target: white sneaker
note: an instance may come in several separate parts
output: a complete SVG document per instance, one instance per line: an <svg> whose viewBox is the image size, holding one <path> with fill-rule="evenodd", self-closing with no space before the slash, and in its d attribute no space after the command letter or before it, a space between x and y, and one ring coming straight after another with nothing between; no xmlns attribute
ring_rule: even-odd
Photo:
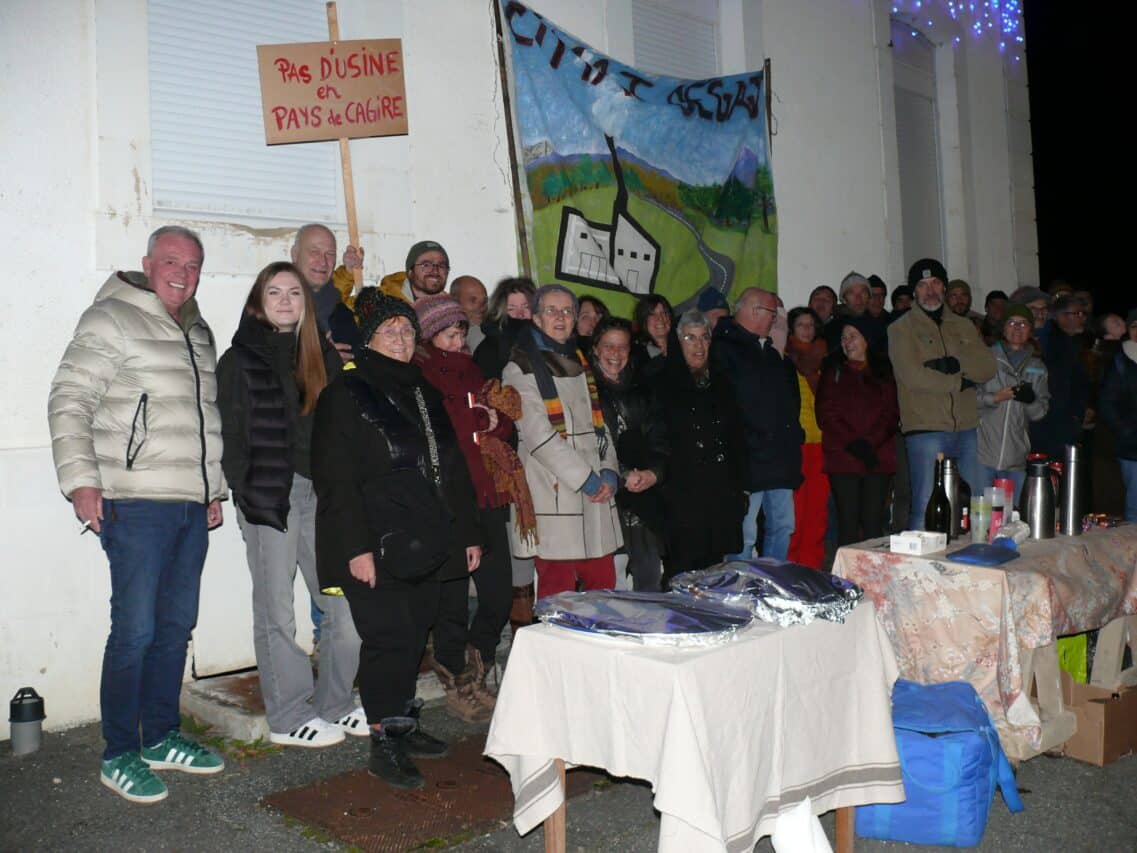
<svg viewBox="0 0 1137 853"><path fill-rule="evenodd" d="M338 726L327 722L321 718L316 717L288 733L281 733L271 732L269 736L270 743L287 746L294 746L310 748L320 748L342 743L345 739L343 730Z"/></svg>
<svg viewBox="0 0 1137 853"><path fill-rule="evenodd" d="M347 734L358 736L369 736L369 728L364 710L359 706L351 712L335 721L335 724L341 728Z"/></svg>

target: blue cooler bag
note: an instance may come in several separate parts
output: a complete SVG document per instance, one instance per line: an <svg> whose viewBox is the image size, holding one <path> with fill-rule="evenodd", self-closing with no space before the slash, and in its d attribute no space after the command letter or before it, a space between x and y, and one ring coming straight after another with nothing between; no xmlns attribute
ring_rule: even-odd
<svg viewBox="0 0 1137 853"><path fill-rule="evenodd" d="M980 844L997 783L1005 803L1012 813L1023 810L1012 769L1002 749L995 728L982 701L969 683L959 682L925 685L899 679L893 687L892 704L894 729L907 799L902 803L861 806L856 809L855 829L858 836L930 845L968 847Z"/></svg>

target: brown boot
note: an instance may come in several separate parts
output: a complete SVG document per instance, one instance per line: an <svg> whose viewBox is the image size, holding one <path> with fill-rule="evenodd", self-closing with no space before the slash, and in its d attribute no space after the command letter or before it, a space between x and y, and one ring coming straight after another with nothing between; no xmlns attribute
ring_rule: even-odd
<svg viewBox="0 0 1137 853"><path fill-rule="evenodd" d="M446 709L451 716L468 723L480 723L488 721L493 713L481 704L475 695L473 685L473 672L468 668L456 676L436 660L434 664L434 670L445 691Z"/></svg>
<svg viewBox="0 0 1137 853"><path fill-rule="evenodd" d="M520 628L533 624L534 612L535 589L534 583L523 586L514 586L512 592L512 602L509 619L514 637Z"/></svg>
<svg viewBox="0 0 1137 853"><path fill-rule="evenodd" d="M496 697L493 691L486 685L488 672L480 652L472 646L467 646L466 654L467 666L466 671L472 674L472 687L475 698L482 707L492 711L496 703Z"/></svg>

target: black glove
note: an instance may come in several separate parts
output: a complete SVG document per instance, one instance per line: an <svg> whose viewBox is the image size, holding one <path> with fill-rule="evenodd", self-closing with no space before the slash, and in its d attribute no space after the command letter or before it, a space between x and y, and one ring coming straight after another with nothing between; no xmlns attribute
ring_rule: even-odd
<svg viewBox="0 0 1137 853"><path fill-rule="evenodd" d="M1025 404L1029 404L1034 402L1036 398L1036 394L1030 384L1024 382L1014 388L1013 399L1018 402Z"/></svg>
<svg viewBox="0 0 1137 853"><path fill-rule="evenodd" d="M879 459L871 444L865 438L858 438L846 445L845 450L864 464L869 471L873 471L879 467Z"/></svg>
<svg viewBox="0 0 1137 853"><path fill-rule="evenodd" d="M924 362L925 367L938 371L947 375L953 375L960 372L960 364L957 358L946 354L945 356Z"/></svg>

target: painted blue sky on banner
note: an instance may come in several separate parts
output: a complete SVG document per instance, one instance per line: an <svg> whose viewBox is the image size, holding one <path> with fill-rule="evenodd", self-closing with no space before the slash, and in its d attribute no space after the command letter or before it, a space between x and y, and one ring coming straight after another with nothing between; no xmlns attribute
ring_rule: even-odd
<svg viewBox="0 0 1137 853"><path fill-rule="evenodd" d="M741 158L766 163L766 122L761 71L697 81L650 75L605 56L520 4L506 2L507 25L514 35L513 60L522 146L528 150L545 142L562 155L585 153L607 155L604 133L615 137L620 148L694 186L724 182ZM737 131L735 146L724 145L724 128ZM566 97L549 97L554 89L565 92ZM566 85L567 80L579 80L586 85Z"/></svg>

